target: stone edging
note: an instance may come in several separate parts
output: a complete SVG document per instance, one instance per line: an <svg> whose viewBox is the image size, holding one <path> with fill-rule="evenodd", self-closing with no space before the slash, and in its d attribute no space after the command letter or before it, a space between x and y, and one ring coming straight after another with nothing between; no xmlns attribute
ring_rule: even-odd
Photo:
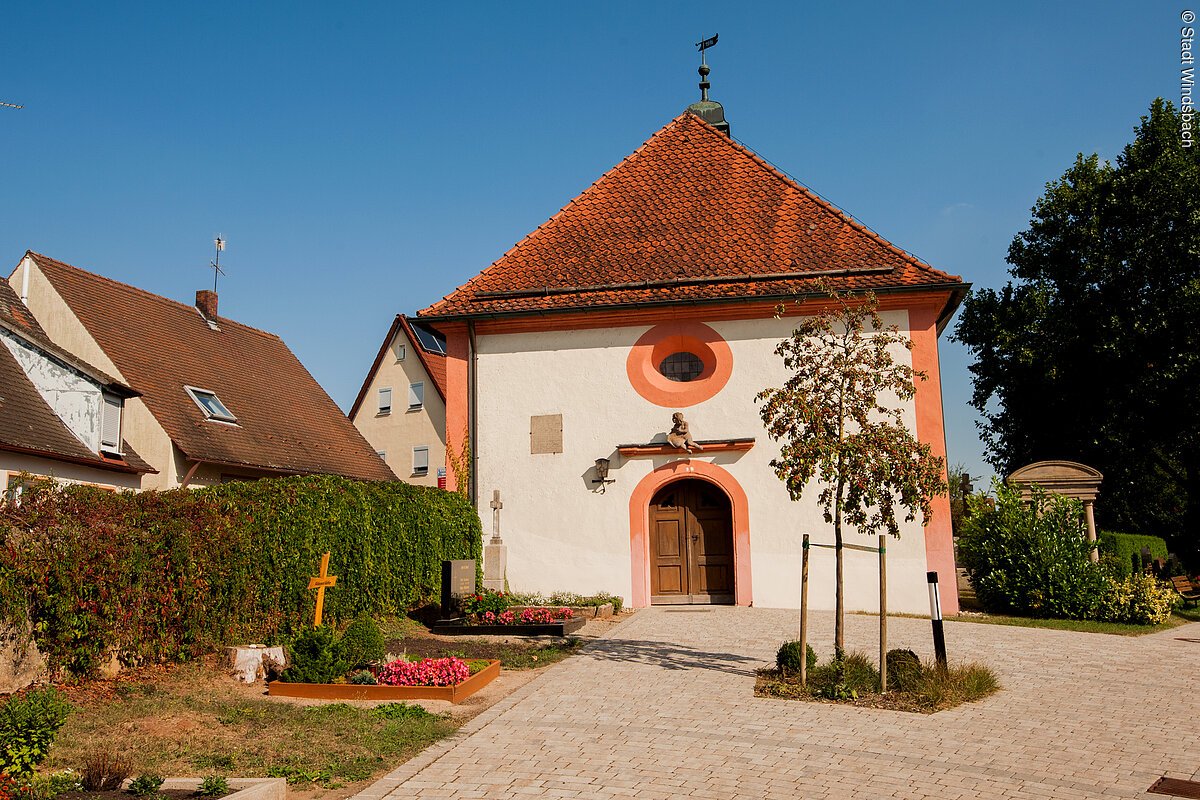
<svg viewBox="0 0 1200 800"><path fill-rule="evenodd" d="M287 788L286 780L282 778L228 778L228 785L235 791L220 800L286 800ZM166 778L160 788L169 790L197 791L203 782L203 778ZM126 781L123 787L127 789L130 781Z"/></svg>

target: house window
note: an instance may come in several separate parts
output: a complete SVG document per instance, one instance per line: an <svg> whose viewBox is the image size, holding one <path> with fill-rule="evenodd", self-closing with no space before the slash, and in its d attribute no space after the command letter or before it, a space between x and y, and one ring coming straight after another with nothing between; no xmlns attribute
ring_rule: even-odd
<svg viewBox="0 0 1200 800"><path fill-rule="evenodd" d="M123 403L122 399L111 394L103 393L103 406L101 420L101 436L100 449L105 452L119 455L121 451L121 427Z"/></svg>
<svg viewBox="0 0 1200 800"><path fill-rule="evenodd" d="M424 382L410 383L409 392L409 410L420 410L423 406Z"/></svg>
<svg viewBox="0 0 1200 800"><path fill-rule="evenodd" d="M382 450L378 451L376 451L376 455L382 460L386 460L386 451Z"/></svg>
<svg viewBox="0 0 1200 800"><path fill-rule="evenodd" d="M230 412L213 391L189 386L184 386L187 393L205 414L208 419L218 421L236 423L236 417Z"/></svg>
<svg viewBox="0 0 1200 800"><path fill-rule="evenodd" d="M390 387L378 389L378 414L390 414L392 405L392 391Z"/></svg>
<svg viewBox="0 0 1200 800"><path fill-rule="evenodd" d="M415 476L423 476L428 474L429 464L429 448L426 446L413 447L413 470L412 474Z"/></svg>
<svg viewBox="0 0 1200 800"><path fill-rule="evenodd" d="M393 348L396 362L401 362L405 360L406 354L406 346L399 336L394 343Z"/></svg>
<svg viewBox="0 0 1200 800"><path fill-rule="evenodd" d="M667 356L659 365L659 372L669 380L677 382L689 382L694 380L704 372L704 363L698 356L690 352L680 351Z"/></svg>

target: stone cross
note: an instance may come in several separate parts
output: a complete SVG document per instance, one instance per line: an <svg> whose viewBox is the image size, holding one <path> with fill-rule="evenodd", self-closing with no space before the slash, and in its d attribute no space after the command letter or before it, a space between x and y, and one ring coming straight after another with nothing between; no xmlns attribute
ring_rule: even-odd
<svg viewBox="0 0 1200 800"><path fill-rule="evenodd" d="M317 590L315 614L315 627L322 626L324 592L326 588L336 586L337 576L331 576L327 574L330 557L330 552L325 552L322 557L319 576L310 578L308 588Z"/></svg>
<svg viewBox="0 0 1200 800"><path fill-rule="evenodd" d="M500 490L493 490L493 498L489 506L493 509L493 531L491 544L502 544L500 529L500 512L503 507L500 497Z"/></svg>

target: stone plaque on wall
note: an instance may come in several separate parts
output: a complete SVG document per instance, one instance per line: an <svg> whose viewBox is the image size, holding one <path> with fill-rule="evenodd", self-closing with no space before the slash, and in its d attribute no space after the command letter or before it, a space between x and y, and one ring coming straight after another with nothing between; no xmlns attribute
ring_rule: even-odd
<svg viewBox="0 0 1200 800"><path fill-rule="evenodd" d="M561 414L531 416L530 440L531 454L554 454L563 452L563 431Z"/></svg>

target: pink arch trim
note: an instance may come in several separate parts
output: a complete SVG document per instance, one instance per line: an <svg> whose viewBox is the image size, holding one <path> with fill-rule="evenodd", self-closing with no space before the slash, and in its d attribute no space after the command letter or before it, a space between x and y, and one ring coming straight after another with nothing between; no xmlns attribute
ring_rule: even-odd
<svg viewBox="0 0 1200 800"><path fill-rule="evenodd" d="M684 459L662 465L643 478L633 490L630 500L631 571L632 580L631 605L635 607L649 607L651 598L649 528L649 503L660 488L674 481L689 478L698 478L714 484L725 492L731 502L733 520L735 599L736 605L747 606L752 604L748 499L738 481L723 468L707 462Z"/></svg>

